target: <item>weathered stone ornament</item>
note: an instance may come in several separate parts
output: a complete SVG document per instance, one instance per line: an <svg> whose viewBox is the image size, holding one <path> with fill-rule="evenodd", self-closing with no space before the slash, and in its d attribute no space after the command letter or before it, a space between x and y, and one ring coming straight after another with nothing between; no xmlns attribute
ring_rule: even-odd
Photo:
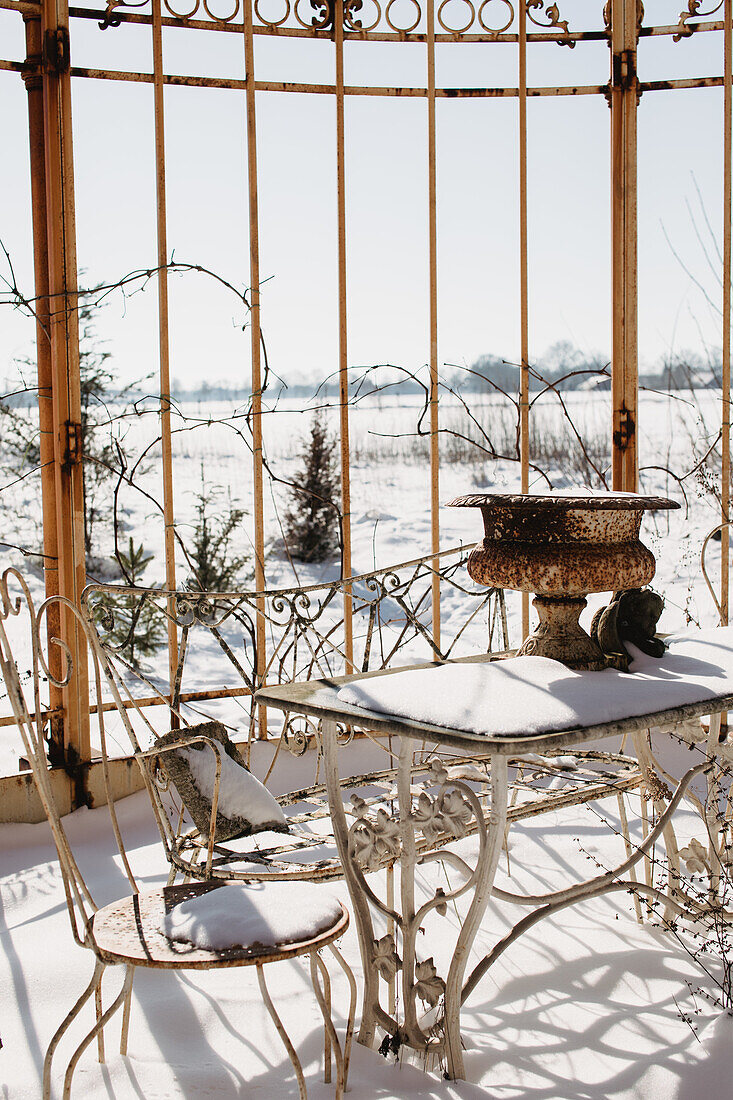
<svg viewBox="0 0 733 1100"><path fill-rule="evenodd" d="M475 494L455 498L449 506L481 508L484 524L484 539L469 556L468 573L476 582L490 586L532 592L540 623L518 651L518 655L548 656L576 670L601 670L610 664L599 644L588 635L578 622L589 592L637 590L651 581L655 571L655 556L638 540L643 511L678 508L679 504L666 498L607 492L570 495L559 493L531 494Z"/></svg>
<svg viewBox="0 0 733 1100"><path fill-rule="evenodd" d="M666 649L664 641L656 636L657 624L664 607L664 600L660 595L648 589L631 589L624 592L615 592L609 605L598 610L592 620L590 634L606 657L609 665L625 672L629 669L631 657L624 643L631 642L647 655L661 657Z"/></svg>

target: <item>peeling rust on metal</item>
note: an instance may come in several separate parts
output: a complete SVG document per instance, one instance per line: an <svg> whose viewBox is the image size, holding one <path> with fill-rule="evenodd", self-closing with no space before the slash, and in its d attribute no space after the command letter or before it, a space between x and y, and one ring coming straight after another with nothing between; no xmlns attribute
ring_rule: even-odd
<svg viewBox="0 0 733 1100"><path fill-rule="evenodd" d="M50 75L60 76L68 72L70 68L70 40L68 28L61 26L45 32L43 43L43 57L44 71Z"/></svg>
<svg viewBox="0 0 733 1100"><path fill-rule="evenodd" d="M485 537L469 556L468 573L477 583L536 593L534 604L541 622L519 651L519 655L538 655L553 658L574 669L605 669L607 661L599 647L579 625L578 619L586 604L585 596L590 592L617 591L642 587L651 581L655 572L655 556L638 540L643 510L677 508L677 503L663 498L607 493L594 496L568 496L548 494L477 494L456 498L451 506L480 507L483 516Z"/></svg>

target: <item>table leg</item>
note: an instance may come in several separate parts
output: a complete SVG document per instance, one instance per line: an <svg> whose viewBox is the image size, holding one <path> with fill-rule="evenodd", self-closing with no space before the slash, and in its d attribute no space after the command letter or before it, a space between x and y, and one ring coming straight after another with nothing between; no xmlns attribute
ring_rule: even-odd
<svg viewBox="0 0 733 1100"><path fill-rule="evenodd" d="M460 1031L460 1012L466 963L489 900L505 834L507 815L507 758L494 756L491 763L491 807L487 820L477 795L465 781L451 779L439 759L426 767L428 782L419 798L414 795L413 761L414 739L401 737L397 779L399 818L394 820L383 808L372 814L367 804L356 798L352 823L347 821L339 778L337 728L334 720L324 720L322 729L325 778L335 838L351 900L359 941L364 977L361 1023L357 1040L366 1045L373 1045L377 1025L384 1028L397 1050L403 1043L427 1056L445 1057L448 1077L464 1078ZM420 862L446 858L445 835L458 839L467 834L471 816L478 822L479 852L473 867L455 855L465 875L462 884L447 892L437 887L433 895L416 905L414 872L418 861L416 831L440 842L438 850L421 855ZM446 981L439 975L423 934L426 917L434 910L445 915L448 902L470 892L473 897L459 930ZM388 885L386 902L376 895L364 872L378 869L394 859L400 860L399 907L397 911ZM400 1018L384 1010L380 1002L380 975L388 984L397 976L400 980ZM383 915L392 931L376 940L371 909ZM429 1029L423 1026L419 1003L438 1011L438 1019Z"/></svg>
<svg viewBox="0 0 733 1100"><path fill-rule="evenodd" d="M361 1018L357 1041L368 1046L373 1045L377 1020L375 1008L378 1004L378 974L373 965L372 954L374 931L368 901L362 889L349 848L349 826L344 809L338 770L338 746L336 721L324 719L322 725L325 779L334 834L353 908L362 962L364 981Z"/></svg>
<svg viewBox="0 0 733 1100"><path fill-rule="evenodd" d="M460 1029L460 1014L465 970L472 945L489 901L505 834L507 814L508 769L506 756L492 756L491 761L491 807L487 822L488 830L477 867L474 893L469 910L463 922L454 952L446 983L445 998L445 1038L448 1076L452 1079L465 1077Z"/></svg>
<svg viewBox="0 0 733 1100"><path fill-rule="evenodd" d="M655 791L659 783L646 739L649 735L649 731L638 730L632 734L634 748L644 780L644 789L642 789L642 799L646 793L651 798L657 817L661 818L665 810L665 802ZM663 835L668 865L667 900L663 916L664 920L670 922L674 917L673 900L677 896L680 879L679 853L675 831L670 818L663 831ZM648 854L644 858L647 871L647 884L653 888L653 867Z"/></svg>

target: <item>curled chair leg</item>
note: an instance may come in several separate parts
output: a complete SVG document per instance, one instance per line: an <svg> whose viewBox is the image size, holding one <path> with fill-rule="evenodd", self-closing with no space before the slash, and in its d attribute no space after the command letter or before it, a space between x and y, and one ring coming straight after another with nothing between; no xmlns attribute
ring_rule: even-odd
<svg viewBox="0 0 733 1100"><path fill-rule="evenodd" d="M311 951L310 956L310 968L312 985L323 1016L325 1034L330 1037L330 1042L336 1063L337 1077L335 1095L337 1100L342 1100L345 1087L344 1058L331 1016L330 1005L330 978L325 964L317 951ZM325 1066L327 1071L325 1078L326 1082L330 1082L330 1056Z"/></svg>
<svg viewBox="0 0 733 1100"><path fill-rule="evenodd" d="M302 1068L296 1051L276 1011L266 986L262 966L257 964L256 970L263 1001L285 1047L296 1074L300 1100L307 1100L307 1093Z"/></svg>
<svg viewBox="0 0 733 1100"><path fill-rule="evenodd" d="M346 1034L344 1045L344 1090L347 1086L350 1056L355 1023L357 996L357 985L352 969L333 942L328 947L348 979L350 990L350 1003Z"/></svg>
<svg viewBox="0 0 733 1100"><path fill-rule="evenodd" d="M79 1060L86 1049L101 1029L103 1029L125 1000L128 995L132 985L133 968L129 966L126 970L125 978L119 994L78 1046L71 1059L66 1071L64 1083L63 1100L70 1100L72 1079Z"/></svg>
<svg viewBox="0 0 733 1100"><path fill-rule="evenodd" d="M50 1041L44 1060L43 1075L43 1100L50 1100L51 1090L51 1070L52 1060L56 1049L61 1039L80 1011L92 995L97 993L105 967L104 963L99 959L97 959L92 977L87 987L67 1015Z"/></svg>

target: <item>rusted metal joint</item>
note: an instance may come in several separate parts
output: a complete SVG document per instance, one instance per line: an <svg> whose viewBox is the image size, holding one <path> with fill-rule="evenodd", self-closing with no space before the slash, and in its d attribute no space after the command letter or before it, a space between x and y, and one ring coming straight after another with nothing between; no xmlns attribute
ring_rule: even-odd
<svg viewBox="0 0 733 1100"><path fill-rule="evenodd" d="M83 457L83 443L82 424L77 422L66 421L66 444L63 465L66 470L76 466L80 465Z"/></svg>
<svg viewBox="0 0 733 1100"><path fill-rule="evenodd" d="M81 760L73 746L69 745L66 750L63 768L73 785L72 802L73 808L77 809L84 806L91 808L92 802L87 783L89 765Z"/></svg>
<svg viewBox="0 0 733 1100"><path fill-rule="evenodd" d="M62 26L45 32L43 43L43 71L51 75L60 76L70 71L70 41L68 28Z"/></svg>
<svg viewBox="0 0 733 1100"><path fill-rule="evenodd" d="M46 751L49 763L53 767L66 767L66 762L64 748L64 716L62 708L55 708L49 715L48 724L45 731Z"/></svg>
<svg viewBox="0 0 733 1100"><path fill-rule="evenodd" d="M635 49L625 49L613 54L612 77L613 85L623 92L634 90L637 84L636 53Z"/></svg>
<svg viewBox="0 0 733 1100"><path fill-rule="evenodd" d="M617 423L613 433L613 441L615 446L621 450L626 450L635 436L636 426L630 411L624 403L618 414Z"/></svg>

